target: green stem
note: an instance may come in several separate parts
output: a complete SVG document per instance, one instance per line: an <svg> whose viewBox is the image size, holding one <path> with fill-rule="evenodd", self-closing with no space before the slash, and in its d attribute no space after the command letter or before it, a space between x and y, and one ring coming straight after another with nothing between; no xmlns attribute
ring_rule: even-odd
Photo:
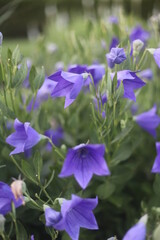
<svg viewBox="0 0 160 240"><path fill-rule="evenodd" d="M139 63L136 68L136 70L139 70L144 59L147 52L147 50L144 51Z"/></svg>
<svg viewBox="0 0 160 240"><path fill-rule="evenodd" d="M0 237L1 236L3 240L6 240L6 238L4 234L2 233L0 233Z"/></svg>
<svg viewBox="0 0 160 240"><path fill-rule="evenodd" d="M4 70L2 64L2 62L0 63L2 75L2 83L3 93L6 107L7 106L8 107L7 99L6 94L5 86L4 85L4 79L5 81L4 77L5 78L4 74Z"/></svg>
<svg viewBox="0 0 160 240"><path fill-rule="evenodd" d="M25 175L22 169L18 164L16 160L13 156L12 154L11 157L13 162L19 170L19 171Z"/></svg>
<svg viewBox="0 0 160 240"><path fill-rule="evenodd" d="M16 114L16 111L14 103L13 93L11 88L9 89L10 93L10 96L11 100L12 108L15 114Z"/></svg>
<svg viewBox="0 0 160 240"><path fill-rule="evenodd" d="M52 141L48 136L47 138L49 142L55 150L56 153L63 159L64 159L64 157L59 150L53 143Z"/></svg>

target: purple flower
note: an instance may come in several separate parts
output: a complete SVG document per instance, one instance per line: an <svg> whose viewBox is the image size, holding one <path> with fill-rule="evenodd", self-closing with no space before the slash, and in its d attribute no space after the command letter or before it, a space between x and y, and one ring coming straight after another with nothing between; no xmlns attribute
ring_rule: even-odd
<svg viewBox="0 0 160 240"><path fill-rule="evenodd" d="M75 195L72 195L72 199L68 200L64 199L61 206L61 212L58 212L49 207L45 207L45 212L46 226L55 228L56 229L62 231L60 230L65 230L68 234L73 240L78 240L79 238L79 234L81 226L82 228L93 229L93 230L98 229L98 226L95 217L93 213L93 209L97 206L98 202L97 196L95 199L84 199L79 197Z"/></svg>
<svg viewBox="0 0 160 240"><path fill-rule="evenodd" d="M83 189L85 189L90 181L94 173L95 174L100 176L109 175L110 175L110 172L103 156L105 152L105 146L102 144L81 144L77 146L76 146L68 151L66 158L64 162L63 167L60 174L59 173L59 177L67 177L73 175L79 184Z"/></svg>
<svg viewBox="0 0 160 240"><path fill-rule="evenodd" d="M65 97L65 104L64 108L68 107L68 106L74 102L76 98L79 94L84 84L84 79L83 74L77 74L69 72L59 71L49 77L47 77L57 83L51 95L53 96L51 97Z"/></svg>
<svg viewBox="0 0 160 240"><path fill-rule="evenodd" d="M32 61L29 59L28 58L26 62L28 70L27 75L24 81L23 82L23 87L25 88L29 88L30 87L29 78L30 70L32 65ZM19 64L18 67L19 70L21 68L21 64Z"/></svg>
<svg viewBox="0 0 160 240"><path fill-rule="evenodd" d="M159 68L160 68L160 48L157 49L156 48L153 54L153 58L154 56L155 61Z"/></svg>
<svg viewBox="0 0 160 240"><path fill-rule="evenodd" d="M87 72L91 74L95 85L97 85L100 80L102 79L105 74L105 67L101 64L94 64L87 67ZM87 85L91 82L90 77L88 77L85 82L85 85Z"/></svg>
<svg viewBox="0 0 160 240"><path fill-rule="evenodd" d="M64 134L63 129L60 127L58 127L58 128L54 130L52 129L46 130L44 134L46 136L50 138L55 146L59 146L61 142L62 138L63 140ZM52 147L53 146L49 143L47 143L47 150L50 151L51 151Z"/></svg>
<svg viewBox="0 0 160 240"><path fill-rule="evenodd" d="M34 235L31 235L31 239L29 240L34 240Z"/></svg>
<svg viewBox="0 0 160 240"><path fill-rule="evenodd" d="M132 105L130 109L133 116L134 115L137 113L138 109L138 105L139 104L136 103L132 104Z"/></svg>
<svg viewBox="0 0 160 240"><path fill-rule="evenodd" d="M109 67L112 68L116 65L114 64L119 64L126 60L126 56L123 48L112 48L110 52L111 53L106 54L106 57L108 64Z"/></svg>
<svg viewBox="0 0 160 240"><path fill-rule="evenodd" d="M138 26L134 27L130 35L130 41L132 42L137 39L139 39L143 42L146 43L150 36L150 33L142 28L140 25L136 25Z"/></svg>
<svg viewBox="0 0 160 240"><path fill-rule="evenodd" d="M115 16L110 16L109 18L109 22L113 24L118 24L118 18Z"/></svg>
<svg viewBox="0 0 160 240"><path fill-rule="evenodd" d="M105 67L101 64L93 64L89 66L85 65L75 65L77 64L69 66L68 71L74 73L79 74L86 73L84 72L89 73L91 74L95 85L102 79L105 74ZM91 83L92 83L92 81L89 75L85 81L84 85L87 86Z"/></svg>
<svg viewBox="0 0 160 240"><path fill-rule="evenodd" d="M121 70L123 71L118 71L117 74L118 88L119 86L121 81L123 81L124 91L124 96L122 97L130 99L134 101L136 101L136 96L135 98L134 90L138 89L144 86L145 84L136 74L136 73L129 70ZM111 73L111 78L113 79L115 74L116 73Z"/></svg>
<svg viewBox="0 0 160 240"><path fill-rule="evenodd" d="M113 48L117 47L119 44L119 39L117 37L113 37L110 44L109 49L110 50Z"/></svg>
<svg viewBox="0 0 160 240"><path fill-rule="evenodd" d="M14 203L15 207L16 208L22 205L22 200L23 199L19 198L16 200L14 195L12 191L10 186L5 183L1 182L0 183L0 214L4 215L6 214L12 210L12 202Z"/></svg>
<svg viewBox="0 0 160 240"><path fill-rule="evenodd" d="M0 31L0 47L2 45L3 39L3 35Z"/></svg>
<svg viewBox="0 0 160 240"><path fill-rule="evenodd" d="M39 90L38 90L35 102L34 103L34 99L33 98L27 107L27 111L30 112L32 109L32 105L34 104L33 108L34 110L38 108L39 108L40 104L45 101L48 100L48 99L51 94L51 93L55 87L57 83L56 83L51 80L47 78L45 78L45 80L43 84Z"/></svg>
<svg viewBox="0 0 160 240"><path fill-rule="evenodd" d="M103 94L100 99L99 102L99 107L100 113L102 111L101 106L102 105L103 106L107 101L107 95L105 94ZM96 109L97 111L98 109L98 103L96 98L95 97L94 101ZM102 116L104 119L106 115L105 110L102 112Z"/></svg>
<svg viewBox="0 0 160 240"><path fill-rule="evenodd" d="M156 142L156 145L157 155L154 162L151 172L154 173L160 173L160 142Z"/></svg>
<svg viewBox="0 0 160 240"><path fill-rule="evenodd" d="M139 77L147 80L152 80L153 78L153 73L151 69L146 69L140 72L139 73Z"/></svg>
<svg viewBox="0 0 160 240"><path fill-rule="evenodd" d="M22 123L17 119L16 118L14 124L15 132L11 134L11 135L7 137L6 142L16 148L9 154L11 155L23 152L31 148L38 143L41 139L41 135L35 131L31 126L30 128L30 123L28 122Z"/></svg>
<svg viewBox="0 0 160 240"><path fill-rule="evenodd" d="M153 107L153 108L146 112L140 114L134 117L135 120L139 126L149 133L155 138L156 138L156 128L159 126L160 122L160 117L156 114L157 108L155 104Z"/></svg>
<svg viewBox="0 0 160 240"><path fill-rule="evenodd" d="M147 215L144 215L139 221L138 223L133 226L133 227L129 229L125 235L122 240L145 240L146 238L146 227L147 219L148 219Z"/></svg>

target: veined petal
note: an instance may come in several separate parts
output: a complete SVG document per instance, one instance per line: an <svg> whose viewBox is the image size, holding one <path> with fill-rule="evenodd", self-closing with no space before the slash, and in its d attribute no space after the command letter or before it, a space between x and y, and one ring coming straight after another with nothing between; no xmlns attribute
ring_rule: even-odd
<svg viewBox="0 0 160 240"><path fill-rule="evenodd" d="M29 149L36 145L40 140L41 139L40 134L35 131L32 127L28 126L26 130L28 132L26 132L27 134L27 138L25 142L25 150Z"/></svg>

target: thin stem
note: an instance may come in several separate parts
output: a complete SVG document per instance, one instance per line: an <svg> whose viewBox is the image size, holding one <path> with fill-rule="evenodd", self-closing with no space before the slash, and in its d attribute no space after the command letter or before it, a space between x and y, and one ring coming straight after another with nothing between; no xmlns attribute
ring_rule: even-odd
<svg viewBox="0 0 160 240"><path fill-rule="evenodd" d="M1 236L3 240L6 240L6 238L4 234L2 233L0 233L0 237Z"/></svg>
<svg viewBox="0 0 160 240"><path fill-rule="evenodd" d="M139 69L144 59L147 52L147 51L146 49L143 53L143 54L138 65L137 66L136 70L140 70Z"/></svg>
<svg viewBox="0 0 160 240"><path fill-rule="evenodd" d="M12 154L11 157L13 162L20 171L21 172L23 173L23 170L22 169L18 164L16 160L13 156Z"/></svg>
<svg viewBox="0 0 160 240"><path fill-rule="evenodd" d="M56 153L63 159L64 159L64 157L59 150L53 143L52 141L48 136L47 138L49 142L55 150Z"/></svg>

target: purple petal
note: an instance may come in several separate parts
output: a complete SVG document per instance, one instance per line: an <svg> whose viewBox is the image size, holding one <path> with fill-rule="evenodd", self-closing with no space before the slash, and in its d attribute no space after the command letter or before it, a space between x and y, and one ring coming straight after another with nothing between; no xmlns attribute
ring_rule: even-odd
<svg viewBox="0 0 160 240"><path fill-rule="evenodd" d="M154 162L151 172L154 173L160 173L160 142L156 142L156 145L157 155Z"/></svg>
<svg viewBox="0 0 160 240"><path fill-rule="evenodd" d="M153 55L156 63L160 69L160 48L159 48L155 50Z"/></svg>
<svg viewBox="0 0 160 240"><path fill-rule="evenodd" d="M140 222L139 222L135 225L130 229L129 229L125 235L122 240L145 240L146 238L146 227L144 223Z"/></svg>

